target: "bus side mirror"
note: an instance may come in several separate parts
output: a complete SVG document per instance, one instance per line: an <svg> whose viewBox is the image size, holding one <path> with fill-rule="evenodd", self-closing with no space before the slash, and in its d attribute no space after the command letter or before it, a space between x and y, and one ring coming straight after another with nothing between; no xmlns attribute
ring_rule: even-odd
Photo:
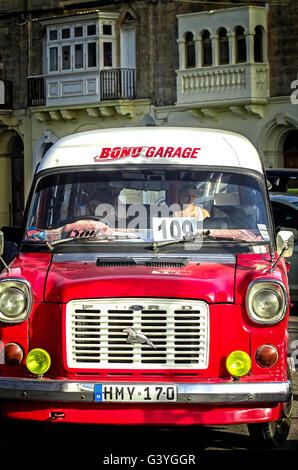
<svg viewBox="0 0 298 470"><path fill-rule="evenodd" d="M277 247L277 251L279 256L288 257L292 256L294 247L294 234L292 231L288 230L280 230L277 234L276 241Z"/></svg>

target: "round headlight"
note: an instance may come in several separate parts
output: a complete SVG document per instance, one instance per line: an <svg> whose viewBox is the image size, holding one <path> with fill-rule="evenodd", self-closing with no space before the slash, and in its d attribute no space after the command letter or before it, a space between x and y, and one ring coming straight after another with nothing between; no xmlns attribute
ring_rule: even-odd
<svg viewBox="0 0 298 470"><path fill-rule="evenodd" d="M24 294L19 288L10 287L3 291L0 296L0 310L2 314L10 318L15 318L22 314L26 308L27 304L26 296Z"/></svg>
<svg viewBox="0 0 298 470"><path fill-rule="evenodd" d="M36 349L31 350L28 354L26 358L26 365L29 371L34 374L38 375L42 375L49 370L51 364L51 360L50 356L47 351L44 350L40 348L36 348Z"/></svg>
<svg viewBox="0 0 298 470"><path fill-rule="evenodd" d="M8 277L0 280L0 322L13 323L18 323L27 319L31 313L33 304L32 293L30 284L27 280L19 278Z"/></svg>
<svg viewBox="0 0 298 470"><path fill-rule="evenodd" d="M269 279L258 279L250 284L247 291L246 300L246 307L248 314L253 321L257 323L267 323L274 324L280 322L286 314L289 301L286 289L281 282Z"/></svg>
<svg viewBox="0 0 298 470"><path fill-rule="evenodd" d="M272 290L268 289L264 289L255 294L252 300L252 307L254 312L261 318L269 319L275 316L279 311L281 307L281 300L277 293Z"/></svg>
<svg viewBox="0 0 298 470"><path fill-rule="evenodd" d="M246 375L250 370L251 368L251 359L249 355L245 352L243 351L234 351L227 357L226 362L226 367L228 371L232 376L239 377Z"/></svg>

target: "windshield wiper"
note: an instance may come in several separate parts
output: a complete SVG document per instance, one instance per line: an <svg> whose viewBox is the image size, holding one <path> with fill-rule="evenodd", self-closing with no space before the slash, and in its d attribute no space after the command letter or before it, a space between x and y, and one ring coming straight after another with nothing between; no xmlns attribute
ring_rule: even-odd
<svg viewBox="0 0 298 470"><path fill-rule="evenodd" d="M80 237L76 235L72 237L69 237L58 240L52 241L53 242L45 241L45 242L49 249L52 251L54 246L68 242L75 240L80 240L93 239L97 239L99 238L95 235L94 234L90 235L85 235L84 237ZM106 234L103 238L103 239L107 239L108 237Z"/></svg>
<svg viewBox="0 0 298 470"><path fill-rule="evenodd" d="M75 240L88 240L95 239L99 241L106 240L120 240L119 236L124 238L122 239L142 238L136 234L132 233L125 233L115 232L111 235L108 235L101 232L101 236L99 237L97 232L92 231L88 232L83 232L79 235L77 234L72 237L69 237L58 240L55 240L51 242L45 241L46 244L51 251L53 251L54 246Z"/></svg>
<svg viewBox="0 0 298 470"><path fill-rule="evenodd" d="M210 235L210 230L208 230L204 232L198 232L195 234L186 235L184 236L180 239L176 239L168 241L162 242L154 242L152 246L153 251L158 251L159 247L161 247L174 244L190 242L194 242L196 239L200 238L217 239Z"/></svg>

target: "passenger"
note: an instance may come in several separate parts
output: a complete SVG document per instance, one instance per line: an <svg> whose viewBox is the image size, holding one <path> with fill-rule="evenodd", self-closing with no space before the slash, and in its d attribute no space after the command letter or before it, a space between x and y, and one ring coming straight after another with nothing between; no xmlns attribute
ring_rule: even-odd
<svg viewBox="0 0 298 470"><path fill-rule="evenodd" d="M195 200L197 196L196 191L196 184L188 184L182 188L179 194L179 203L182 210L175 213L175 217L194 217L200 219L204 219L210 216L209 212L205 209L201 209L199 206L195 205Z"/></svg>
<svg viewBox="0 0 298 470"><path fill-rule="evenodd" d="M95 188L88 194L84 204L81 205L76 212L76 216L86 216L90 215L92 216L96 215L96 208L101 204L105 204L114 205L114 196L112 192L109 187L104 187L100 186Z"/></svg>

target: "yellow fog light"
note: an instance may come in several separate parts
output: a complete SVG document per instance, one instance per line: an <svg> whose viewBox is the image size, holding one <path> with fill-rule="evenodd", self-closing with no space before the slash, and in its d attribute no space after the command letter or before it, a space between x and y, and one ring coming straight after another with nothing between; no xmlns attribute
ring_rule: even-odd
<svg viewBox="0 0 298 470"><path fill-rule="evenodd" d="M50 367L51 363L51 359L49 354L45 350L39 348L35 349L34 349L29 352L26 358L26 365L29 371L32 373L37 375L41 375L48 371Z"/></svg>
<svg viewBox="0 0 298 470"><path fill-rule="evenodd" d="M250 371L251 367L251 361L250 357L246 352L242 351L234 351L227 357L226 362L226 367L229 373L233 376L240 377L245 375Z"/></svg>

